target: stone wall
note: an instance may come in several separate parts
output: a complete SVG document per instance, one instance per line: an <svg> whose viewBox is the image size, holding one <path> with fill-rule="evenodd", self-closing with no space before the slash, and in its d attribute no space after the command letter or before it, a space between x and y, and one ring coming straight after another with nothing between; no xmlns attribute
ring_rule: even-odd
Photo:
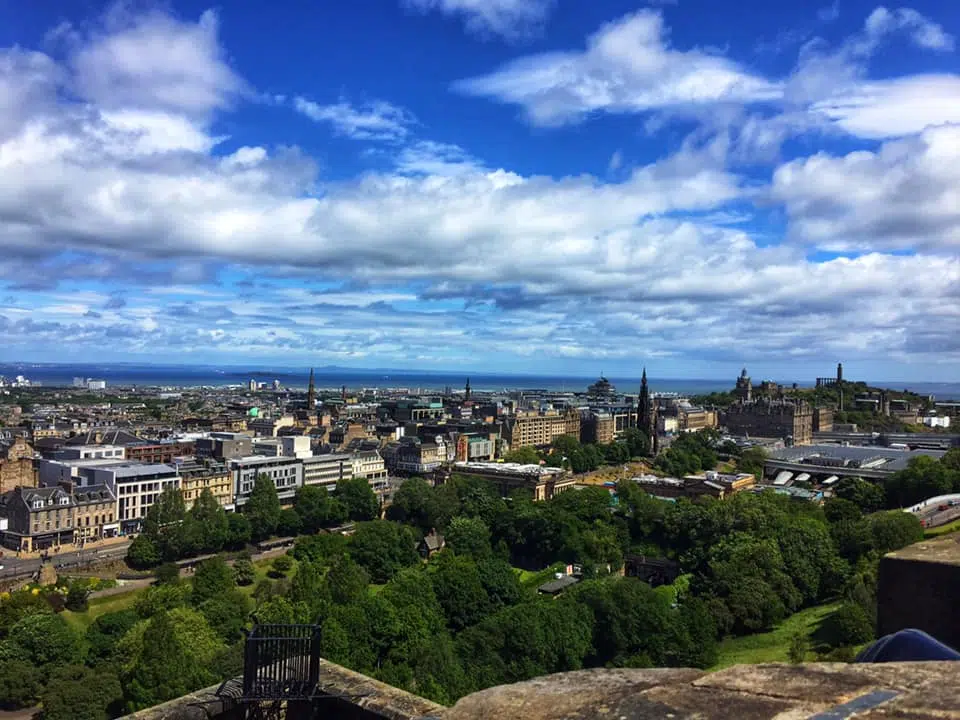
<svg viewBox="0 0 960 720"><path fill-rule="evenodd" d="M960 547L960 537L946 536L935 540L920 542L885 556L880 562L878 584L878 634L882 635L908 628L921 629L943 642L955 648L960 648Z"/></svg>

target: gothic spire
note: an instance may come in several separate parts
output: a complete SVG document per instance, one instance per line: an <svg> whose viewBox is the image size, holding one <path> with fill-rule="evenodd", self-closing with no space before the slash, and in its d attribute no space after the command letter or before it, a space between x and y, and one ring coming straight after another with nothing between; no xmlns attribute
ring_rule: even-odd
<svg viewBox="0 0 960 720"><path fill-rule="evenodd" d="M316 397L314 375L314 369L310 368L307 397L307 408L311 410L315 408L316 404Z"/></svg>
<svg viewBox="0 0 960 720"><path fill-rule="evenodd" d="M471 388L469 376L466 381L465 390L465 400L470 400L471 396Z"/></svg>

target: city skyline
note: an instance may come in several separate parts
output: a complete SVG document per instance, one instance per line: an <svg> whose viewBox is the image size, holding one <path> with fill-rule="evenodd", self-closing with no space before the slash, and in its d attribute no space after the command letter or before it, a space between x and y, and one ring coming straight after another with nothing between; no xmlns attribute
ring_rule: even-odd
<svg viewBox="0 0 960 720"><path fill-rule="evenodd" d="M177 0L165 4L50 3L0 11L0 362L108 362L376 368L634 378L644 365L658 378L726 378L745 364L757 376L811 380L843 361L852 379L960 381L960 223L953 198L960 190L960 74L955 41L960 25L948 2L926 0L895 8L858 0L812 7L802 3L633 2L569 3L544 0L384 0L373 13L348 3L295 3L284 11Z"/></svg>

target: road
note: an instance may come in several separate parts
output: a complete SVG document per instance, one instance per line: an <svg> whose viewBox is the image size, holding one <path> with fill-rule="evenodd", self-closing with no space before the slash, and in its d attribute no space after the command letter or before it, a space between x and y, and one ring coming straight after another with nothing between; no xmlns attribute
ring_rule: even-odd
<svg viewBox="0 0 960 720"><path fill-rule="evenodd" d="M49 556L50 560L57 569L71 570L81 568L92 563L121 558L125 556L130 542L113 543L99 547L92 544L81 550L64 552ZM0 580L27 576L37 571L41 565L41 560L37 558L17 558L15 554L6 549L3 557L0 561L4 567L0 572Z"/></svg>
<svg viewBox="0 0 960 720"><path fill-rule="evenodd" d="M938 509L939 506L932 506L924 512L917 513L917 517L921 520L924 528L933 528L938 527L953 521L960 517L960 506L949 506L943 510Z"/></svg>

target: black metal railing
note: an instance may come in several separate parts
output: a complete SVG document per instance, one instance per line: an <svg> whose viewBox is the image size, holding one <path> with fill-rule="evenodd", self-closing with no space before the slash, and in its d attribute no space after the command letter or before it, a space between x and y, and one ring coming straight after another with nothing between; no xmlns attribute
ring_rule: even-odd
<svg viewBox="0 0 960 720"><path fill-rule="evenodd" d="M316 625L256 624L246 638L245 647L243 687L243 699L247 701L260 700L286 700L309 699L314 696L319 681L320 663L320 628Z"/></svg>

